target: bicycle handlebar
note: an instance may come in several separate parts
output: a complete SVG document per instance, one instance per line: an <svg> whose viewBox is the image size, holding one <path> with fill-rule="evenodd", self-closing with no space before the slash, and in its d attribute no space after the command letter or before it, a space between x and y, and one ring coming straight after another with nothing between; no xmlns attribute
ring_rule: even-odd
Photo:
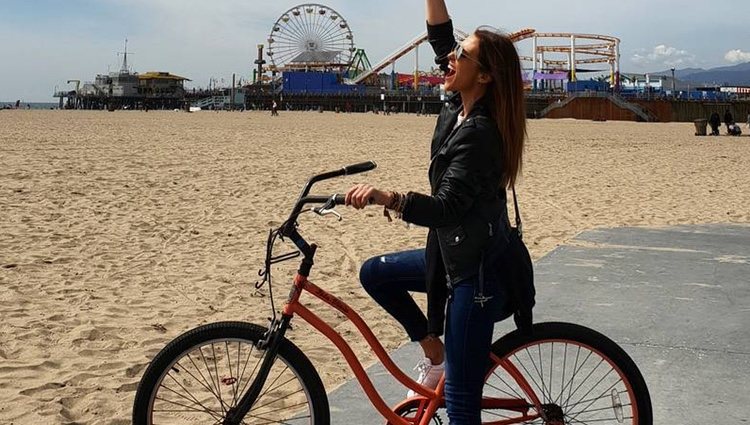
<svg viewBox="0 0 750 425"><path fill-rule="evenodd" d="M332 203L331 207L332 206L337 205L344 205L345 201L345 194L337 194L333 195L325 195L327 196L319 195L309 195L302 198L299 202L301 205L314 203L325 204Z"/></svg>
<svg viewBox="0 0 750 425"><path fill-rule="evenodd" d="M314 184L320 181L346 175L352 175L372 170L378 166L374 161L368 161L344 167L338 170L324 173L313 176L306 184L286 223L281 230L284 236L291 236L294 231L296 218L300 213L304 205L310 203L318 203L327 204L334 203L330 207L344 204L344 195L338 194L331 196L323 196L309 195L310 190Z"/></svg>
<svg viewBox="0 0 750 425"><path fill-rule="evenodd" d="M298 272L301 275L307 277L313 264L313 259L317 248L316 244L308 244L297 230L297 218L301 213L304 205L312 203L322 204L322 206L311 210L321 215L333 214L342 219L340 215L333 210L335 206L345 204L345 195L337 194L324 196L318 195L309 195L310 189L316 182L345 175L352 175L368 171L378 167L373 160L344 167L339 170L320 174L313 177L307 182L294 207L288 219L277 229L273 229L269 234L266 252L265 270L261 270L261 275L265 277L262 282L255 284L258 289L263 283L268 282L271 301L275 320L275 309L273 309L273 295L270 290L271 282L271 272L272 264L296 257L298 253L289 254L273 257L274 242L277 236L289 238L304 256Z"/></svg>
<svg viewBox="0 0 750 425"><path fill-rule="evenodd" d="M343 168L345 175L351 175L369 171L377 167L377 164L373 161L365 162L348 166Z"/></svg>

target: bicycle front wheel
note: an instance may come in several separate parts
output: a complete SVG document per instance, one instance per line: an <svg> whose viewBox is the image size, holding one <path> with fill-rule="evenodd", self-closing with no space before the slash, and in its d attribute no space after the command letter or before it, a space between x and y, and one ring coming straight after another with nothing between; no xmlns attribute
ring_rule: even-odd
<svg viewBox="0 0 750 425"><path fill-rule="evenodd" d="M222 322L203 326L189 331L175 339L157 354L147 369L139 385L134 402L133 421L135 425L163 425L193 423L222 424L228 411L236 405L255 380L265 352L257 348L258 341L262 340L266 329L256 325L238 322ZM276 359L258 398L241 424L303 424L328 425L330 413L326 393L318 374L306 356L288 340L282 339Z"/></svg>
<svg viewBox="0 0 750 425"><path fill-rule="evenodd" d="M540 323L534 325L532 335L523 335L517 330L497 340L492 347L493 359L484 389L483 423L514 423L555 425L570 424L611 424L652 425L652 410L649 392L640 371L625 351L607 337L589 328L569 323Z"/></svg>

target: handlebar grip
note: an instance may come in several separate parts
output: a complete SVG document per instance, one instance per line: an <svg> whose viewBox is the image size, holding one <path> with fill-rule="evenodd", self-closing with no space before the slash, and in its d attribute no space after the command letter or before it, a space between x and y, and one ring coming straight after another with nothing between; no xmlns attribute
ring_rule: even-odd
<svg viewBox="0 0 750 425"><path fill-rule="evenodd" d="M365 162L344 167L344 171L345 175L351 175L369 171L377 167L377 164L373 161Z"/></svg>
<svg viewBox="0 0 750 425"><path fill-rule="evenodd" d="M343 194L338 194L334 195L334 200L336 205L344 205L345 201L345 195Z"/></svg>

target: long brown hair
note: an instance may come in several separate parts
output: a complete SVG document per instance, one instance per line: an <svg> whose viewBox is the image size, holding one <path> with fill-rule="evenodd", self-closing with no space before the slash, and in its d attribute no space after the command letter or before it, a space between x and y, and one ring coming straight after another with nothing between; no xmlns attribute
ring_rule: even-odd
<svg viewBox="0 0 750 425"><path fill-rule="evenodd" d="M483 72L487 73L492 77L492 81L488 84L486 99L502 139L501 155L503 163L503 173L501 179L501 185L505 188L513 187L522 168L522 164L524 145L527 134L526 125L526 108L520 59L513 42L508 36L490 28L480 27L474 33L479 40L479 62L484 65Z"/></svg>

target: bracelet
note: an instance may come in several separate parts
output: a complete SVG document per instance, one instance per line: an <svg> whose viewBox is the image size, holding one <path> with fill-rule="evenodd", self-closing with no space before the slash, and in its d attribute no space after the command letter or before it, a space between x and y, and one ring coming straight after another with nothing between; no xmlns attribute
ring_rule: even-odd
<svg viewBox="0 0 750 425"><path fill-rule="evenodd" d="M398 213L402 213L406 202L406 196L398 192L393 192L393 197L387 208Z"/></svg>
<svg viewBox="0 0 750 425"><path fill-rule="evenodd" d="M407 199L407 196L403 194L399 194L399 202L397 206L395 211L399 214L399 219L402 215L405 208L406 203Z"/></svg>
<svg viewBox="0 0 750 425"><path fill-rule="evenodd" d="M389 210L393 211L397 213L397 218L401 219L403 216L403 212L406 202L407 197L405 195L398 192L392 192L392 198L388 205L384 206L384 215L389 221L393 221L392 220Z"/></svg>
<svg viewBox="0 0 750 425"><path fill-rule="evenodd" d="M390 202L386 207L391 210L395 210L398 205L400 201L400 194L397 192L391 192L392 196Z"/></svg>

